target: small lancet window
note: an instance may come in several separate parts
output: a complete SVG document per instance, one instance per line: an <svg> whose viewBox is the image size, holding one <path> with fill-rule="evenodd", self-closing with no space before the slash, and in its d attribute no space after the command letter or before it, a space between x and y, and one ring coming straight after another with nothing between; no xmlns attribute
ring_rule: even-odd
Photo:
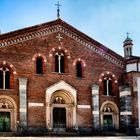
<svg viewBox="0 0 140 140"><path fill-rule="evenodd" d="M41 57L37 57L39 58L36 58L36 74L43 74L43 62Z"/></svg>
<svg viewBox="0 0 140 140"><path fill-rule="evenodd" d="M76 76L80 78L82 78L82 66L81 62L78 61L76 65Z"/></svg>
<svg viewBox="0 0 140 140"><path fill-rule="evenodd" d="M104 80L104 95L108 95L106 96L112 95L112 79L108 77L105 77Z"/></svg>
<svg viewBox="0 0 140 140"><path fill-rule="evenodd" d="M66 72L64 70L64 54L62 53L56 53L55 56L55 72L62 73Z"/></svg>
<svg viewBox="0 0 140 140"><path fill-rule="evenodd" d="M1 67L0 70L0 89L10 89L10 70L6 67Z"/></svg>

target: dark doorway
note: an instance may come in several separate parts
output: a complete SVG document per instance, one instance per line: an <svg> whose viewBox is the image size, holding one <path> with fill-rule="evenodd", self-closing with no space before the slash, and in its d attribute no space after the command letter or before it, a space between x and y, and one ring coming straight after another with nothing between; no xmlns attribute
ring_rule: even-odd
<svg viewBox="0 0 140 140"><path fill-rule="evenodd" d="M66 109L64 108L53 108L53 127L55 131L65 131L66 129Z"/></svg>
<svg viewBox="0 0 140 140"><path fill-rule="evenodd" d="M10 130L10 112L0 112L0 132L9 132Z"/></svg>
<svg viewBox="0 0 140 140"><path fill-rule="evenodd" d="M105 131L112 131L113 129L113 122L112 115L104 115L103 118L103 126L105 127L103 127Z"/></svg>

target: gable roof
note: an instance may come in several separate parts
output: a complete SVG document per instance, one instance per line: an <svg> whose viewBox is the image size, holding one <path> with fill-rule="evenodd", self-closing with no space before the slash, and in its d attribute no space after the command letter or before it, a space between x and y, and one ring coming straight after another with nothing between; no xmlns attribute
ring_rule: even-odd
<svg viewBox="0 0 140 140"><path fill-rule="evenodd" d="M116 53L102 44L88 36L83 33L70 25L62 20L60 19L58 19L53 21L37 25L21 29L7 33L0 35L0 47L5 47L13 44L17 44L17 43L26 41L31 39L36 38L40 36L44 36L50 34L54 32L61 32L78 42L84 46L90 49L96 53L102 56L118 66L124 68L125 66L126 60L121 56Z"/></svg>

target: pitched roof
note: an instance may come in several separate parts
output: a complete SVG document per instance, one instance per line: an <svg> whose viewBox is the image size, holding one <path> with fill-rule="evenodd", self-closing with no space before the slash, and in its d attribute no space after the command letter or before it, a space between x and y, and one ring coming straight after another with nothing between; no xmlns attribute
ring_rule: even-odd
<svg viewBox="0 0 140 140"><path fill-rule="evenodd" d="M21 29L7 33L0 35L0 47L4 47L7 46L21 42L25 41L41 36L47 35L54 32L61 32L68 36L72 38L83 45L97 53L105 58L121 67L124 67L125 65L126 60L124 58L102 44L88 36L75 28L64 21L60 19L58 19L53 21L44 23L29 27Z"/></svg>
<svg viewBox="0 0 140 140"><path fill-rule="evenodd" d="M140 61L140 57L138 56L130 56L127 60L126 58L127 64L132 63L139 63Z"/></svg>

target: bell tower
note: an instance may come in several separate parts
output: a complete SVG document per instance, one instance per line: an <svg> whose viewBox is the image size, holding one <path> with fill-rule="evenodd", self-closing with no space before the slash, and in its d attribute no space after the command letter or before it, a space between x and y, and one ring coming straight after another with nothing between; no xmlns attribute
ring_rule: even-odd
<svg viewBox="0 0 140 140"><path fill-rule="evenodd" d="M129 33L127 33L127 37L123 43L124 45L123 44L124 50L124 57L127 59L133 55L132 52L132 48L133 44L132 41L133 43L132 39L129 38Z"/></svg>

